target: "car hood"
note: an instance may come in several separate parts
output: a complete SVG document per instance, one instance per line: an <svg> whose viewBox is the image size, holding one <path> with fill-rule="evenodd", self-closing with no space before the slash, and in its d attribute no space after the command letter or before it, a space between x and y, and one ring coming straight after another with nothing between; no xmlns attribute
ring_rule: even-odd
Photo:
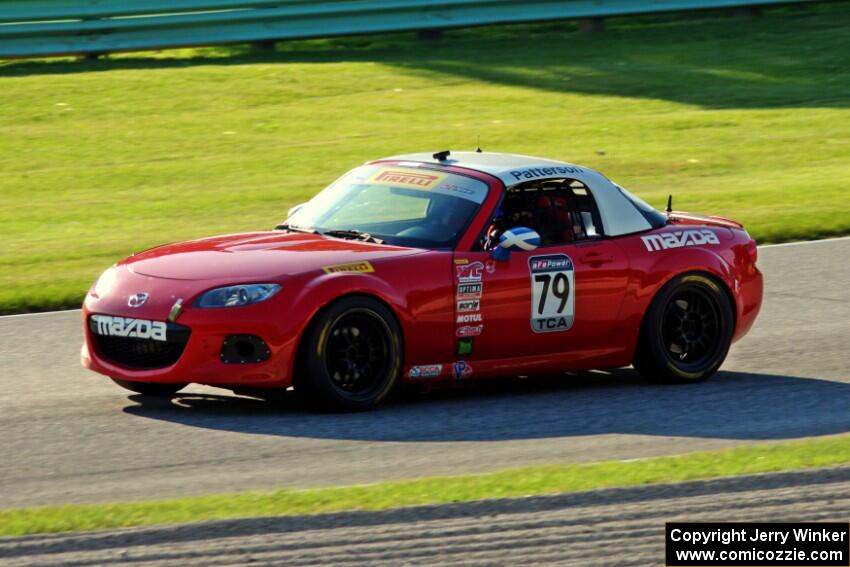
<svg viewBox="0 0 850 567"><path fill-rule="evenodd" d="M268 231L252 233L232 234L166 245L135 254L122 262L131 271L140 275L180 280L274 280L282 276L322 269L333 265L376 260L422 253L421 249L406 248L327 237L316 234Z"/></svg>

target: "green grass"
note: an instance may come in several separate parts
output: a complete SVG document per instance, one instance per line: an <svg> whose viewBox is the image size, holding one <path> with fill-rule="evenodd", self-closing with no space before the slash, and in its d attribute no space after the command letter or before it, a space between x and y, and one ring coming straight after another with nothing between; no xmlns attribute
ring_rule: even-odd
<svg viewBox="0 0 850 567"><path fill-rule="evenodd" d="M0 62L0 312L64 307L78 303L100 271L128 253L159 243L219 233L274 226L290 206L308 198L347 169L369 159L401 152L475 147L479 137L485 149L555 157L595 167L660 207L670 191L677 209L723 214L741 221L763 242L850 233L850 33L850 4L838 3L772 10L753 21L719 15L658 16L613 21L607 33L581 34L567 23L455 31L434 42L423 42L408 34L280 44L277 52L262 55L239 46L117 56L101 61Z"/></svg>
<svg viewBox="0 0 850 567"><path fill-rule="evenodd" d="M739 448L641 460L525 467L478 475L427 478L358 486L215 495L146 502L58 506L0 511L0 535L16 535L206 521L231 518L322 513L357 510L379 510L404 506L471 501L485 499L528 496L701 479L850 464L850 434L798 442L749 446Z"/></svg>

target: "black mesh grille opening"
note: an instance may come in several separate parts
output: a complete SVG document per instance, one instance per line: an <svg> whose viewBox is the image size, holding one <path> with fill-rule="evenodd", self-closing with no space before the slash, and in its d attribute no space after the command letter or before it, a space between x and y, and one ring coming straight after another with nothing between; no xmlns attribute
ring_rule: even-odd
<svg viewBox="0 0 850 567"><path fill-rule="evenodd" d="M166 341L128 337L111 336L98 334L93 330L92 334L98 353L104 358L116 364L133 369L151 369L168 367L176 363L182 354L188 341L190 334L189 328L169 322L166 334Z"/></svg>

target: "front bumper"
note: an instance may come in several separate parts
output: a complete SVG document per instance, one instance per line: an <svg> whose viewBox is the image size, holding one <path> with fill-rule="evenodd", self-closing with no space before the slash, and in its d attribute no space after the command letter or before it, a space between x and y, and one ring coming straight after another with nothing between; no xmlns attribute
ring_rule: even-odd
<svg viewBox="0 0 850 567"><path fill-rule="evenodd" d="M291 385L291 371L294 361L295 341L282 340L276 330L267 324L246 322L241 320L224 327L214 324L189 324L181 319L181 323L193 329L185 348L176 363L166 367L149 369L133 369L113 362L101 353L85 321L85 340L81 352L81 362L87 369L112 377L133 381L167 383L195 383L222 386L251 386L255 387L284 388ZM267 361L243 364L227 364L222 361L220 355L224 340L232 334L248 334L262 337L271 352ZM89 313L84 310L83 316L87 322Z"/></svg>
<svg viewBox="0 0 850 567"><path fill-rule="evenodd" d="M278 321L271 313L286 313L282 306L270 305L275 299L252 306L224 309L205 309L187 308L176 322L190 330L189 337L177 361L169 366L145 369L128 367L112 360L102 352L88 321L92 314L104 314L122 317L143 318L155 321L165 321L168 315L166 306L152 306L147 309L134 309L90 296L84 302L82 313L85 340L81 352L81 362L87 369L112 377L131 381L165 383L195 383L218 386L244 386L270 388L285 388L291 385L295 355L302 325L295 321ZM268 358L262 361L233 364L221 359L222 347L226 339L233 335L252 335L261 338L268 348Z"/></svg>

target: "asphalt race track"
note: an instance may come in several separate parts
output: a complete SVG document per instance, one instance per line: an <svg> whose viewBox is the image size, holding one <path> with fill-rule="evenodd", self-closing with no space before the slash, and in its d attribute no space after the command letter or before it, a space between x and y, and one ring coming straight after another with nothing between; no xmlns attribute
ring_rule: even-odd
<svg viewBox="0 0 850 567"><path fill-rule="evenodd" d="M62 503L144 499L259 488L360 483L399 478L482 471L536 463L621 459L850 432L850 266L850 238L826 241L762 248L759 264L765 274L767 294L762 313L752 333L735 346L721 373L708 383L684 386L650 386L630 370L489 384L470 391L444 393L397 401L368 414L332 415L311 413L286 400L274 404L195 386L171 402L154 402L128 394L102 377L85 371L77 362L81 335L78 311L0 318L0 432L0 508Z"/></svg>

